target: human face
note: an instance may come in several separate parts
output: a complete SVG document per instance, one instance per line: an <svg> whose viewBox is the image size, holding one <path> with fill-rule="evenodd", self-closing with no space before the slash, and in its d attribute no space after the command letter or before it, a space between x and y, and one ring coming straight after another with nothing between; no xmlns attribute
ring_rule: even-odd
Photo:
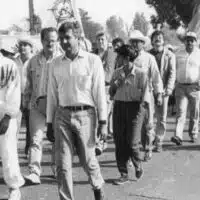
<svg viewBox="0 0 200 200"><path fill-rule="evenodd" d="M76 53L78 51L79 43L78 37L76 36L75 35L72 29L70 29L65 32L66 33L59 34L60 43L62 48L65 52L66 55L70 55Z"/></svg>
<svg viewBox="0 0 200 200"><path fill-rule="evenodd" d="M196 42L196 40L195 39L191 37L187 37L185 41L186 50L189 52L192 52L194 49Z"/></svg>
<svg viewBox="0 0 200 200"><path fill-rule="evenodd" d="M42 41L42 45L43 45L44 52L50 53L51 54L55 52L57 47L58 37L57 33L54 31L50 31L52 32L48 32L45 36L44 34L44 37Z"/></svg>
<svg viewBox="0 0 200 200"><path fill-rule="evenodd" d="M122 45L122 43L120 42L118 42L113 45L114 52L116 52L118 48L119 49Z"/></svg>
<svg viewBox="0 0 200 200"><path fill-rule="evenodd" d="M144 47L144 42L140 40L134 40L130 39L129 42L132 48L136 50L134 51L136 51L140 52Z"/></svg>
<svg viewBox="0 0 200 200"><path fill-rule="evenodd" d="M28 56L32 54L32 49L31 45L26 42L20 42L19 45L19 51L20 55L24 56Z"/></svg>
<svg viewBox="0 0 200 200"><path fill-rule="evenodd" d="M104 35L97 37L96 44L97 42L97 48L100 50L106 50L108 45L107 39L105 35Z"/></svg>
<svg viewBox="0 0 200 200"><path fill-rule="evenodd" d="M129 61L129 58L127 58L123 57L123 59L122 63L124 67L128 69L132 67L133 65L133 63Z"/></svg>
<svg viewBox="0 0 200 200"><path fill-rule="evenodd" d="M152 44L153 48L157 49L155 50L159 49L164 46L164 38L162 34L158 34L160 35L155 35L152 39Z"/></svg>

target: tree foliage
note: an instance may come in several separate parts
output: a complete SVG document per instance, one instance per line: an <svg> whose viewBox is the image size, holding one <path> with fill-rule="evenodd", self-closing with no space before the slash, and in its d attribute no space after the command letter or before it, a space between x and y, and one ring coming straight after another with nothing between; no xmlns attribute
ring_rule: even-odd
<svg viewBox="0 0 200 200"><path fill-rule="evenodd" d="M90 39L89 40L93 42L95 39L96 33L99 31L103 29L103 27L100 23L94 22L88 14L88 12L82 9L79 9L79 11L82 23L83 28L86 38Z"/></svg>
<svg viewBox="0 0 200 200"><path fill-rule="evenodd" d="M114 15L110 17L106 20L106 27L108 32L111 37L112 38L121 37L122 39L126 39L127 37L126 25L123 19L122 18L115 15Z"/></svg>
<svg viewBox="0 0 200 200"><path fill-rule="evenodd" d="M145 19L144 13L140 13L136 12L133 20L133 24L132 25L134 29L139 30L145 35L149 34L148 33L149 27L149 23L146 18Z"/></svg>
<svg viewBox="0 0 200 200"><path fill-rule="evenodd" d="M170 25L171 28L176 28L180 25L183 24L186 26L188 25L192 18L194 10L199 2L199 0L146 0L146 3L155 8L156 13L157 11L157 16L155 15L151 16L151 22L154 28L155 28L158 23L160 23L162 24L166 22Z"/></svg>

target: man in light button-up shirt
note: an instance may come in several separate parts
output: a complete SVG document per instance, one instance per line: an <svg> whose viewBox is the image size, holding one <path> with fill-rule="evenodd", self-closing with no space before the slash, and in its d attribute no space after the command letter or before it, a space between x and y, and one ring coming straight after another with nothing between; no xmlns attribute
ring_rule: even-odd
<svg viewBox="0 0 200 200"><path fill-rule="evenodd" d="M61 45L65 53L65 55L58 58L54 61L49 78L49 82L47 104L47 121L48 125L47 136L50 141L54 140L53 129L55 134L55 154L56 158L57 176L60 200L74 200L73 193L72 166L73 151L76 149L80 161L89 177L89 180L94 190L95 200L104 200L104 196L102 188L104 181L101 174L99 164L95 154L96 110L98 114L98 128L97 133L101 138L105 139L107 134L106 127L107 111L104 73L102 63L99 57L93 54L81 50L79 46L80 28L79 24L75 22L65 22L59 29L59 36Z"/></svg>
<svg viewBox="0 0 200 200"><path fill-rule="evenodd" d="M27 82L25 90L24 99L23 104L24 102L24 107L28 107L30 104L30 137L29 160L28 164L29 168L29 175L25 178L34 184L40 184L41 167L42 153L42 143L46 126L46 101L48 80L49 70L51 64L54 59L60 55L61 55L59 51L57 51L58 39L57 29L53 28L54 27L50 27L42 30L41 35L41 40L43 48L37 55L33 56L29 62L27 69Z"/></svg>
<svg viewBox="0 0 200 200"><path fill-rule="evenodd" d="M182 144L183 131L187 113L188 104L190 104L190 111L189 134L190 139L191 137L191 142L196 142L199 130L199 118L200 88L200 51L196 45L197 38L196 34L192 32L187 32L185 39L185 49L177 52L177 75L176 73L177 82L175 90L176 104L177 108L176 127L175 136L171 138L171 141L178 145Z"/></svg>

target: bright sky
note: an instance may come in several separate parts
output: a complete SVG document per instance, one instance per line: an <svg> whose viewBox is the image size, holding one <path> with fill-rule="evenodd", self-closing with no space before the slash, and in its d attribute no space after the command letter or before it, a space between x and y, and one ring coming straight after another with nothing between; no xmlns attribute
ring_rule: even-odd
<svg viewBox="0 0 200 200"><path fill-rule="evenodd" d="M119 15L129 24L131 23L135 12L144 12L145 16L149 19L149 16L155 11L150 8L145 4L145 0L77 0L77 6L84 9L88 11L93 20L97 21L104 24L107 18L112 15ZM5 29L9 27L13 24L18 24L24 19L28 17L28 0L0 0L0 29ZM43 26L56 25L52 14L48 9L52 7L54 0L34 0L34 4L35 13L40 15L43 22Z"/></svg>

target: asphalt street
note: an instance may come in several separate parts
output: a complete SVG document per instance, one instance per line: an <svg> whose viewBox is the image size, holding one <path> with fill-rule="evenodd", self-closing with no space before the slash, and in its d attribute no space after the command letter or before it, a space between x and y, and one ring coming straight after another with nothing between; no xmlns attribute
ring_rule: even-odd
<svg viewBox="0 0 200 200"><path fill-rule="evenodd" d="M188 126L186 126L184 133L184 141L183 146L178 147L170 142L170 138L173 134L175 123L174 118L168 118L167 132L164 144L164 149L162 153L154 153L151 161L143 163L144 175L141 180L137 181L134 174L134 168L129 169L130 182L124 185L120 186L113 185L113 180L119 177L119 174L116 167L114 147L112 139L108 141L108 149L99 158L100 166L101 164L102 173L106 183L104 188L108 200L200 200L200 145L190 143L187 130ZM43 170L41 178L42 184L35 186L30 186L26 185L21 189L22 193L22 200L59 200L56 180L53 178L50 166L51 162L51 145L45 138L44 142L44 146L42 164L42 168ZM94 200L93 194L86 175L80 165L76 156L75 155L73 175L74 179L74 190L75 200ZM24 154L24 136L25 138L24 129L22 127L18 140L18 148L21 170L25 176L27 173L27 160ZM8 192L2 177L2 169L0 166L0 200L6 200Z"/></svg>

